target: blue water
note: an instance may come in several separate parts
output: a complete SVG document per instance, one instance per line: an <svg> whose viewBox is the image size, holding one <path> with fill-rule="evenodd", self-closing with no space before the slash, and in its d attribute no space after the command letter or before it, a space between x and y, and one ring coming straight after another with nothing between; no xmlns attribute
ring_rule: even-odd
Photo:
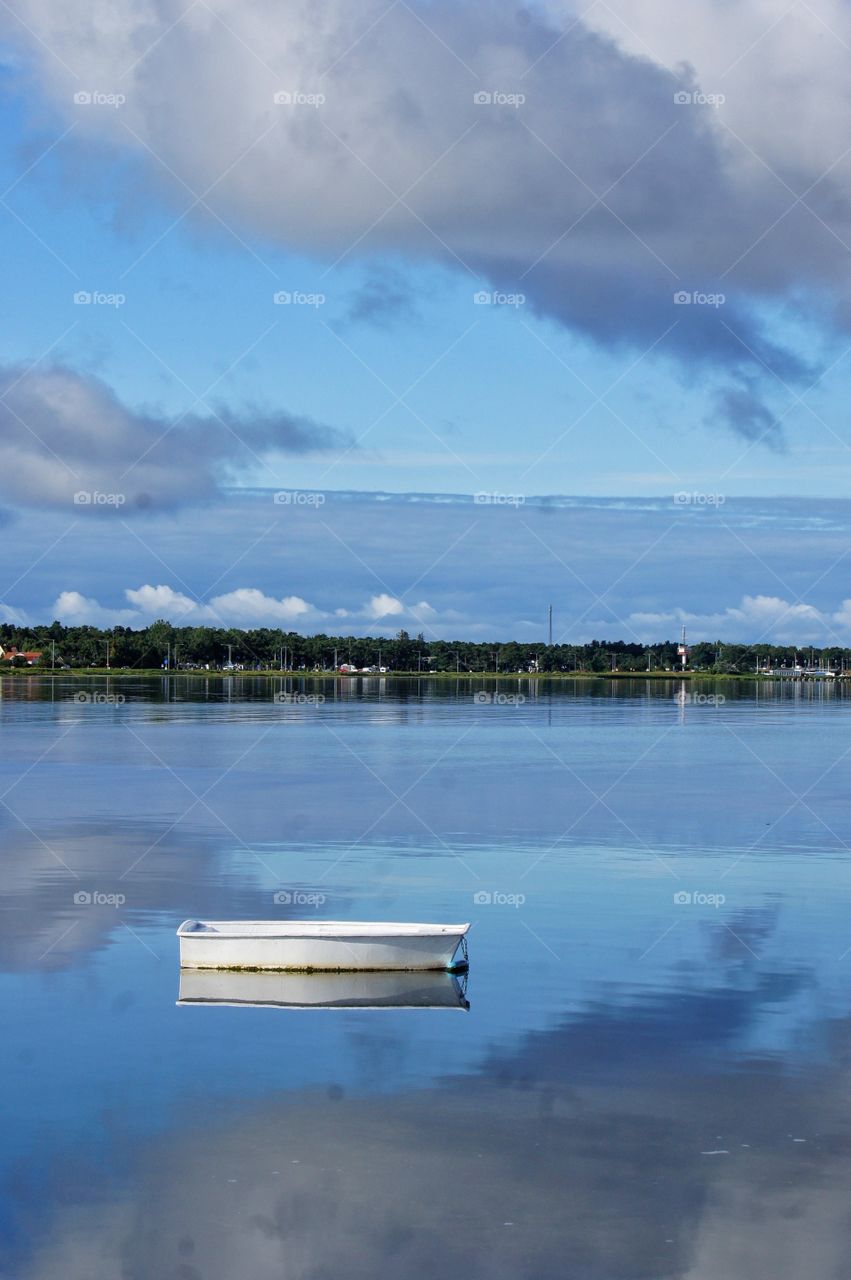
<svg viewBox="0 0 851 1280"><path fill-rule="evenodd" d="M231 681L3 682L2 695L0 994L3 1003L0 1275L12 1277L355 1277L431 1275L438 1267L476 1277L813 1277L845 1275L851 1136L846 1087L851 1050L851 948L848 795L851 701L841 690L728 684L682 688L674 682L493 683L484 704L466 682L265 683L248 677ZM292 1009L178 1004L177 923L195 917L470 920L469 1008ZM326 700L275 702L280 689ZM125 700L76 702L80 690Z"/></svg>

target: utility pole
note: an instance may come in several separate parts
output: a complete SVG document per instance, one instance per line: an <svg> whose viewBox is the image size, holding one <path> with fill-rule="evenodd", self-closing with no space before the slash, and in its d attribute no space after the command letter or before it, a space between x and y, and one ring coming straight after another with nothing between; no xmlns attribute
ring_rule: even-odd
<svg viewBox="0 0 851 1280"><path fill-rule="evenodd" d="M51 640L51 671L55 670L55 640Z"/></svg>
<svg viewBox="0 0 851 1280"><path fill-rule="evenodd" d="M232 644L227 644L228 654L228 668L231 669L233 664L232 663Z"/></svg>
<svg viewBox="0 0 851 1280"><path fill-rule="evenodd" d="M553 609L551 603L548 607L548 645L552 647L553 639L552 625L553 617Z"/></svg>
<svg viewBox="0 0 851 1280"><path fill-rule="evenodd" d="M108 672L110 669L110 651L109 639L106 640L106 668Z"/></svg>

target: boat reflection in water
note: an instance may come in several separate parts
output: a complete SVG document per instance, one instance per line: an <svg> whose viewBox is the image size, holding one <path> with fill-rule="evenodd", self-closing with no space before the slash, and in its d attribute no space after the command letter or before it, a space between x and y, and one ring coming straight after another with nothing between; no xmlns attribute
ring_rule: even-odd
<svg viewBox="0 0 851 1280"><path fill-rule="evenodd" d="M402 971L322 973L304 974L272 972L240 972L181 969L178 1005L218 1005L302 1009L327 1009L436 1008L469 1010L469 1003L466 997L467 974L456 975L445 971L406 972Z"/></svg>

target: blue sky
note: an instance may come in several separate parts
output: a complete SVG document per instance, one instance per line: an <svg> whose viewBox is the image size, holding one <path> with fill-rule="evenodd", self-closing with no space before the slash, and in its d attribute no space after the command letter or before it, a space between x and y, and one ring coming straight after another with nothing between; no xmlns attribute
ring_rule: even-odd
<svg viewBox="0 0 851 1280"><path fill-rule="evenodd" d="M402 609L376 616L372 595L397 600L419 576L437 634L525 634L552 599L572 600L579 580L600 597L618 571L617 609L582 619L666 636L679 617L745 632L765 618L743 598L779 600L773 634L844 640L843 532L851 468L845 390L851 347L846 310L851 220L846 213L849 15L839 6L795 6L777 23L753 0L736 10L699 0L686 21L656 4L620 3L589 12L542 4L520 21L512 6L328 4L316 5L95 5L82 24L70 9L42 0L5 15L0 176L6 269L0 365L1 504L9 535L25 548L0 596L4 617L45 621L64 599L69 620L105 620L138 607L125 593L157 585L203 605L217 574L230 591L303 602L278 611L305 630L344 610L353 630L406 621ZM464 564L457 503L391 501L395 529L374 547L375 494L464 495L487 528L491 552ZM704 520L686 575L653 543L668 516ZM289 515L287 554L270 552L264 514L279 490L325 498ZM558 528L556 553L520 528L542 494L653 502L557 505L540 527ZM231 621L252 624L267 606L243 593ZM307 531L343 520L339 555ZM118 496L84 505L77 493ZM173 596L145 599L173 612Z"/></svg>

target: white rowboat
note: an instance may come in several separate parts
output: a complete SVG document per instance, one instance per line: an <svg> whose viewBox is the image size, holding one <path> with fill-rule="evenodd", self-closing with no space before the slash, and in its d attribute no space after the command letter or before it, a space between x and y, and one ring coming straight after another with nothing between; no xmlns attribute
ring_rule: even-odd
<svg viewBox="0 0 851 1280"><path fill-rule="evenodd" d="M229 1006L297 1009L416 1009L435 1008L468 1010L469 1006L462 985L453 973L447 972L312 973L236 972L185 969L180 972L178 1006Z"/></svg>
<svg viewBox="0 0 851 1280"><path fill-rule="evenodd" d="M180 942L180 965L181 969L258 970L309 972L448 970L466 968L466 960L456 963L454 958L469 928L469 924L434 924L334 921L214 921L186 920L176 932Z"/></svg>

